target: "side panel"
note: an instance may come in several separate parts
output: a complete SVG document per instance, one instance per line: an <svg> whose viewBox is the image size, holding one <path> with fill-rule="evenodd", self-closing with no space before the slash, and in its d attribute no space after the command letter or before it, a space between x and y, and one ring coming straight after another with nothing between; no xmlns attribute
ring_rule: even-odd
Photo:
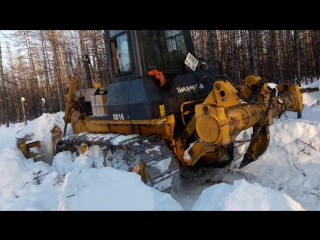
<svg viewBox="0 0 320 240"><path fill-rule="evenodd" d="M108 119L111 120L130 120L128 102L129 104L129 93L128 95L130 81L125 81L127 82L122 82L111 84L108 87L108 98L107 102L108 114Z"/></svg>
<svg viewBox="0 0 320 240"><path fill-rule="evenodd" d="M164 100L167 97L165 93L159 86L158 81L151 77L147 77L145 78L141 78L131 81L130 82L129 100L130 118L132 120L146 119L151 120L149 119L154 119L157 114L154 114L159 112L159 106L157 109L153 109L153 105L164 104Z"/></svg>

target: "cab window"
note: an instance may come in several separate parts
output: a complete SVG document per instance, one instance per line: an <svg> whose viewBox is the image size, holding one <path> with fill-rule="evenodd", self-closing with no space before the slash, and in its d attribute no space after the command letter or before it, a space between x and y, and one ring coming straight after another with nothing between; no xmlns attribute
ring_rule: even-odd
<svg viewBox="0 0 320 240"><path fill-rule="evenodd" d="M158 68L163 68L176 67L183 66L186 57L190 49L186 31L182 30L142 30L142 35L143 41L144 51L146 58L147 67L151 69Z"/></svg>
<svg viewBox="0 0 320 240"><path fill-rule="evenodd" d="M116 74L133 71L132 70L132 66L129 48L128 35L124 30L110 30L110 43L112 59L113 70L114 74Z"/></svg>

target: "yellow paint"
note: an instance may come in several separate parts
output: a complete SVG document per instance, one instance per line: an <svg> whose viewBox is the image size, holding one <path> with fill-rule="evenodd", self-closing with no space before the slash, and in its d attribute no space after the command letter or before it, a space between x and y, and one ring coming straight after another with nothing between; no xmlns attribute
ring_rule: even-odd
<svg viewBox="0 0 320 240"><path fill-rule="evenodd" d="M164 105L159 105L160 112L160 116L163 117L165 116L165 109Z"/></svg>
<svg viewBox="0 0 320 240"><path fill-rule="evenodd" d="M281 114L284 110L297 111L302 108L302 96L297 85L280 85L278 98L283 100L283 104L275 98L271 100L271 92L267 84L262 82L260 77L255 75L250 75L245 80L245 84L234 86L228 82L224 81L216 81L212 91L203 103L195 106L195 115L184 130L184 136L178 138L177 143L178 148L176 149L178 160L182 165L193 166L197 160L212 162L219 160L222 156L222 152L237 136L241 131L253 127L256 129L263 125L265 130L258 133L260 134L251 145L250 149L255 153L253 156L258 157L263 154L268 145L269 139L270 138L267 126L273 124L273 118ZM187 139L195 130L198 138L188 152L192 159L183 159L185 144ZM253 93L252 89L259 89ZM268 108L269 104L272 104L269 111ZM211 101L216 98L216 102ZM210 151L210 157L207 156Z"/></svg>
<svg viewBox="0 0 320 240"><path fill-rule="evenodd" d="M36 141L31 142L29 141L26 145L26 142L18 142L18 146L19 148L27 159L32 157L31 153L30 152L30 148L31 148L35 147L40 148L41 146L40 142L36 140Z"/></svg>
<svg viewBox="0 0 320 240"><path fill-rule="evenodd" d="M100 83L93 83L93 87L95 88L99 88L101 86Z"/></svg>
<svg viewBox="0 0 320 240"><path fill-rule="evenodd" d="M241 99L236 95L238 91L235 89L229 81L216 81L214 85L214 87L213 92L214 90L216 100L218 105L221 106L228 107L236 105L241 103Z"/></svg>

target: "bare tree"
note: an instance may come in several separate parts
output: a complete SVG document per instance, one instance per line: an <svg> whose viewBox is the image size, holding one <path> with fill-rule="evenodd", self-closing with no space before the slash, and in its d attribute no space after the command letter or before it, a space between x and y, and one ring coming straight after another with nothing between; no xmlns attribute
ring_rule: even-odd
<svg viewBox="0 0 320 240"><path fill-rule="evenodd" d="M278 73L279 81L277 81L278 83L283 81L283 63L281 51L280 42L280 32L279 30L275 30L274 33L274 40L276 55L276 66L278 70Z"/></svg>
<svg viewBox="0 0 320 240"><path fill-rule="evenodd" d="M218 45L217 34L216 30L207 30L208 37L207 38L208 60L208 64L210 69L216 68L216 69L219 73L220 69L220 61L219 57L220 55Z"/></svg>
<svg viewBox="0 0 320 240"><path fill-rule="evenodd" d="M29 34L28 30L25 30L24 33L28 56L30 66L32 83L31 82L32 90L31 88L33 95L32 93L33 99L33 106L35 106L36 111L34 112L33 110L33 117L35 117L39 115L41 111L39 90L39 86L35 68L33 57L33 53L32 52L28 34Z"/></svg>
<svg viewBox="0 0 320 240"><path fill-rule="evenodd" d="M43 33L43 31L40 31L41 42L43 58L44 73L46 84L46 92L45 97L47 103L48 101L48 107L51 114L52 112L52 101L51 96L49 76L48 72L47 61L47 57L45 43Z"/></svg>
<svg viewBox="0 0 320 240"><path fill-rule="evenodd" d="M53 57L53 61L55 73L55 76L57 80L56 83L58 94L58 100L60 108L60 112L61 111L63 110L62 99L63 95L62 94L62 84L61 75L60 64L58 59L58 55L56 45L56 41L55 43L56 38L54 33L53 30L49 30L49 35L51 46Z"/></svg>
<svg viewBox="0 0 320 240"><path fill-rule="evenodd" d="M2 83L3 92L4 108L5 117L6 123L6 127L9 127L9 123L8 110L8 102L6 90L5 78L4 75L2 62L2 58L1 41L0 43L0 71Z"/></svg>
<svg viewBox="0 0 320 240"><path fill-rule="evenodd" d="M235 83L240 83L239 77L238 74L238 64L237 57L236 36L236 31L231 31L230 37L231 51L231 56L233 68L234 80L235 78Z"/></svg>
<svg viewBox="0 0 320 240"><path fill-rule="evenodd" d="M64 80L62 86L64 86L64 89L68 88L66 86L66 85L68 81L67 71L66 68L64 60L64 57L62 51L60 40L59 34L57 30L55 30L56 41L59 49L60 59L63 70L62 73L63 71Z"/></svg>
<svg viewBox="0 0 320 240"><path fill-rule="evenodd" d="M301 85L301 74L300 63L299 48L300 48L298 36L298 32L297 30L293 30L294 36L294 59L296 72L295 73L297 81L297 85L298 83L300 87Z"/></svg>
<svg viewBox="0 0 320 240"><path fill-rule="evenodd" d="M67 47L68 51L67 49L68 58L69 62L68 67L69 79L72 76L74 76L73 69L73 64L71 54L72 54L70 46L69 36L69 32L70 31L66 30L66 35Z"/></svg>
<svg viewBox="0 0 320 240"><path fill-rule="evenodd" d="M253 30L248 30L249 34L249 39L250 59L251 73L253 74L257 74L257 68L255 56L255 52L253 36Z"/></svg>
<svg viewBox="0 0 320 240"><path fill-rule="evenodd" d="M9 96L15 96L20 93L15 75L15 70L14 66L12 53L10 45L8 41L6 41L7 47L7 58L9 63L10 69L10 74L9 80L10 78L9 85L10 83L9 92ZM19 99L10 97L9 105L11 105L10 107L11 117L11 121L15 122L17 120L22 118L20 112L21 114L21 107L19 103Z"/></svg>

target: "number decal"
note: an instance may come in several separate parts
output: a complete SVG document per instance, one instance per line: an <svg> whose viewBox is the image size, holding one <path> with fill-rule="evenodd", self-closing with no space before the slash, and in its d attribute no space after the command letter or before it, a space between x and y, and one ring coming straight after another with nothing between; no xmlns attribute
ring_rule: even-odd
<svg viewBox="0 0 320 240"><path fill-rule="evenodd" d="M124 120L124 118L123 114L113 114L113 120Z"/></svg>

